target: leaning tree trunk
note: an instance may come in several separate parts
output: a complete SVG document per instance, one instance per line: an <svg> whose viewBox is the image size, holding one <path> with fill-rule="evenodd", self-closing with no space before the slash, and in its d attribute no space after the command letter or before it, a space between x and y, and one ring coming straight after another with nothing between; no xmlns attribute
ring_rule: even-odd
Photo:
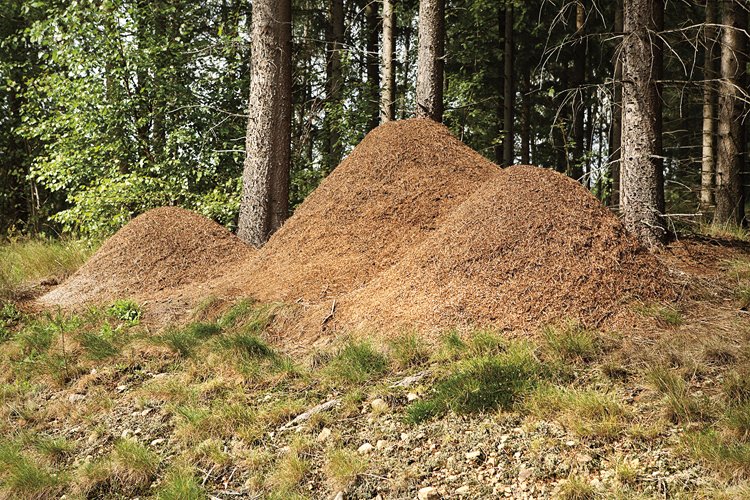
<svg viewBox="0 0 750 500"><path fill-rule="evenodd" d="M380 116L381 122L385 122L393 120L395 115L395 89L396 91L394 60L395 50L395 39L394 35L395 21L395 15L393 7L393 0L383 0L383 9L382 14L383 26L382 53L383 83L381 93Z"/></svg>
<svg viewBox="0 0 750 500"><path fill-rule="evenodd" d="M443 115L444 46L445 42L445 29L444 22L445 0L420 0L419 9L419 24L416 92L416 116L425 117L441 122Z"/></svg>
<svg viewBox="0 0 750 500"><path fill-rule="evenodd" d="M504 43L504 96L503 103L504 109L503 124L504 128L503 133L503 166L511 166L514 162L514 106L515 102L514 95L514 63L513 65L514 51L513 26L514 22L513 4L508 2L505 12Z"/></svg>
<svg viewBox="0 0 750 500"><path fill-rule="evenodd" d="M248 112L249 116L246 139L246 155L243 174L243 190L240 209L238 235L243 240L257 247L262 246L274 231L279 228L288 215L288 202L291 134L291 0L255 0L253 4L252 25L251 80Z"/></svg>
<svg viewBox="0 0 750 500"><path fill-rule="evenodd" d="M718 75L716 69L717 43L716 38L718 33L715 25L718 19L718 7L717 0L706 0L705 13L704 38L705 49L704 54L704 72L702 144L700 205L704 213L713 207L714 201L715 158L716 154L715 149L716 122L715 118L716 100L716 80Z"/></svg>
<svg viewBox="0 0 750 500"><path fill-rule="evenodd" d="M664 211L663 180L663 168L661 158L661 103L658 80L661 74L662 56L661 44L655 33L662 29L664 0L627 0L624 12L623 69L622 165L621 180L621 203L626 226L647 245L654 246L664 242L666 233L662 215Z"/></svg>
<svg viewBox="0 0 750 500"><path fill-rule="evenodd" d="M744 211L742 191L742 170L744 146L744 132L742 124L744 109L743 85L746 60L745 50L746 44L747 15L741 2L734 0L723 0L722 18L722 39L721 78L718 101L718 145L716 171L716 208L714 216L715 223L724 225L728 224L737 225L741 224L744 218Z"/></svg>

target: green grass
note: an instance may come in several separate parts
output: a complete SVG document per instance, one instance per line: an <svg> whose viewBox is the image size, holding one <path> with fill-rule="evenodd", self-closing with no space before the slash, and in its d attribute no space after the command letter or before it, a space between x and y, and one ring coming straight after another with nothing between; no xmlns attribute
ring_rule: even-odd
<svg viewBox="0 0 750 500"><path fill-rule="evenodd" d="M95 246L85 242L64 240L29 239L20 241L7 243L0 246L0 298L8 299L16 297L24 283L50 278L62 279L72 273L82 265L94 250Z"/></svg>
<svg viewBox="0 0 750 500"><path fill-rule="evenodd" d="M39 453L54 462L59 461L71 455L75 449L75 443L74 443L63 437L52 438L43 436L35 439L34 446Z"/></svg>
<svg viewBox="0 0 750 500"><path fill-rule="evenodd" d="M116 356L120 353L120 345L125 340L126 332L117 331L110 326L107 322L97 331L86 330L82 331L76 335L76 339L83 350L86 357L93 360L102 360Z"/></svg>
<svg viewBox="0 0 750 500"><path fill-rule="evenodd" d="M406 410L406 420L411 423L416 423L449 411L460 413L473 413L497 408L510 409L534 387L542 373L542 368L529 344L518 342L509 345L506 351L499 355L473 357L455 363L448 373L436 383L432 393L427 399L413 403Z"/></svg>
<svg viewBox="0 0 750 500"><path fill-rule="evenodd" d="M191 468L187 467L176 467L168 471L158 490L156 496L157 500L202 500L208 497Z"/></svg>
<svg viewBox="0 0 750 500"><path fill-rule="evenodd" d="M260 360L264 359L273 360L278 356L274 349L256 335L251 333L238 333L240 334L228 335L220 339L220 344L223 348L234 352L246 360Z"/></svg>
<svg viewBox="0 0 750 500"><path fill-rule="evenodd" d="M559 498L563 500L591 500L599 498L599 494L595 488L587 481L583 478L577 475L571 475L562 486L559 492Z"/></svg>
<svg viewBox="0 0 750 500"><path fill-rule="evenodd" d="M10 441L0 441L0 489L6 498L47 498L56 497L67 484L67 476L63 474L57 474L21 452L20 446Z"/></svg>
<svg viewBox="0 0 750 500"><path fill-rule="evenodd" d="M324 469L327 478L334 488L339 489L345 489L354 483L359 475L364 473L367 469L368 462L365 458L359 455L356 451L347 449L333 449L328 452Z"/></svg>
<svg viewBox="0 0 750 500"><path fill-rule="evenodd" d="M649 381L657 391L664 395L665 399L667 415L672 421L683 423L694 421L700 421L706 418L709 412L709 405L704 401L699 400L691 395L687 384L677 372L663 367L654 367L649 370L647 377Z"/></svg>
<svg viewBox="0 0 750 500"><path fill-rule="evenodd" d="M600 352L600 348L598 344L598 338L595 332L583 328L576 324L568 324L561 327L557 326L547 326L541 330L549 351L556 357L564 361L579 362L586 362L594 360Z"/></svg>
<svg viewBox="0 0 750 500"><path fill-rule="evenodd" d="M149 486L155 477L160 463L160 458L144 445L133 439L121 439L115 443L111 456L111 472L125 491L139 491Z"/></svg>
<svg viewBox="0 0 750 500"><path fill-rule="evenodd" d="M389 354L399 369L406 369L416 367L425 363L429 358L429 352L427 347L420 337L414 333L410 333L399 337L389 342Z"/></svg>
<svg viewBox="0 0 750 500"><path fill-rule="evenodd" d="M363 383L383 375L388 369L389 364L387 358L367 341L350 341L331 359L325 368L325 373L330 380L352 384Z"/></svg>
<svg viewBox="0 0 750 500"><path fill-rule="evenodd" d="M750 471L750 443L734 440L726 440L714 431L709 430L704 432L686 434L683 439L683 446L692 457L702 460L715 469L726 476L747 475Z"/></svg>
<svg viewBox="0 0 750 500"><path fill-rule="evenodd" d="M678 327L684 323L684 318L681 312L677 309L671 306L658 304L651 304L638 307L636 310L644 316L653 318L662 325L668 327Z"/></svg>

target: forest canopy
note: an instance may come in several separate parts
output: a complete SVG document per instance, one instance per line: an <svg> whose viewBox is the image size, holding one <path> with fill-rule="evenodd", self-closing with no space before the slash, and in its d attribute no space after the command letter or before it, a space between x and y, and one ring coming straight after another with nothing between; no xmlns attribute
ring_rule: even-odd
<svg viewBox="0 0 750 500"><path fill-rule="evenodd" d="M179 205L199 212L235 229L240 203L250 80L252 2L248 0L170 1L99 0L93 1L7 0L0 7L0 233L69 232L89 237L108 236L137 214L161 205ZM444 123L465 143L499 164L528 163L553 168L582 180L603 202L618 205L612 191L618 147L613 128L619 113L617 61L622 40L622 2L550 0L519 1L451 0L445 4ZM380 120L382 2L364 0L292 1L292 141L290 205L294 208ZM662 149L667 210L695 214L711 206L701 203L702 131L706 84L718 78L706 72L720 42L720 20L707 21L709 2L683 1L665 2L664 23L657 36L664 45L660 95L663 110ZM414 116L419 4L416 0L394 1L394 119Z"/></svg>

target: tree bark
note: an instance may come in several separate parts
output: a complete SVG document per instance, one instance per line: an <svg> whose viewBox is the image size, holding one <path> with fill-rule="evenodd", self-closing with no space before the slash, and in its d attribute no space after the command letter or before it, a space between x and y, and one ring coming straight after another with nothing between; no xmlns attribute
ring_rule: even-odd
<svg viewBox="0 0 750 500"><path fill-rule="evenodd" d="M586 62L585 13L584 0L577 0L575 12L575 36L573 56L573 83L574 93L572 102L573 120L573 144L571 177L582 182L584 176L583 167L585 146L584 141L585 131L584 124L585 96L584 91Z"/></svg>
<svg viewBox="0 0 750 500"><path fill-rule="evenodd" d="M243 187L238 228L238 236L249 244L259 247L263 245L274 231L279 228L288 215L289 172L290 167L291 118L291 0L255 0L253 4L252 23L251 83L248 111L249 116L246 139L246 155L243 174Z"/></svg>
<svg viewBox="0 0 750 500"><path fill-rule="evenodd" d="M373 0L366 0L365 13L367 36L367 43L366 48L367 52L366 61L367 67L368 101L369 117L367 129L371 130L377 127L379 123L380 114L379 110L380 72L378 38L379 40L378 17L378 3Z"/></svg>
<svg viewBox="0 0 750 500"><path fill-rule="evenodd" d="M429 118L442 123L443 113L444 50L445 38L445 0L420 0L419 15L418 54L416 88L416 116Z"/></svg>
<svg viewBox="0 0 750 500"><path fill-rule="evenodd" d="M513 26L514 22L513 4L509 2L506 7L505 14L504 45L504 95L503 104L504 108L503 127L503 162L502 166L511 166L514 162L514 106L515 102L514 95L514 67L513 63L514 51Z"/></svg>
<svg viewBox="0 0 750 500"><path fill-rule="evenodd" d="M496 128L497 140L494 145L494 150L495 162L499 165L503 165L504 151L504 141L502 140L504 132L504 100L505 90L504 67L504 47L503 50L503 55L499 57L497 63L498 67L497 104L495 109L496 115ZM498 40L504 40L505 34L505 7L499 2L497 14Z"/></svg>
<svg viewBox="0 0 750 500"><path fill-rule="evenodd" d="M714 201L715 158L716 154L715 148L716 122L715 118L716 110L716 80L718 76L716 67L717 51L718 45L716 40L718 32L716 26L718 19L718 7L717 0L706 0L704 34L704 69L702 144L701 181L700 203L701 209L704 213L713 207Z"/></svg>
<svg viewBox="0 0 750 500"><path fill-rule="evenodd" d="M394 30L396 21L393 6L393 0L383 0L383 7L382 16L383 24L382 53L383 83L381 93L380 116L381 122L385 122L393 120L395 116L395 91L396 87L394 62L395 46Z"/></svg>
<svg viewBox="0 0 750 500"><path fill-rule="evenodd" d="M716 169L716 208L714 216L714 223L725 225L740 225L744 219L742 176L744 145L744 131L742 125L742 119L744 111L743 94L744 77L746 62L746 35L742 30L747 30L747 13L738 0L722 0L722 38L721 77L718 100L718 145Z"/></svg>
<svg viewBox="0 0 750 500"><path fill-rule="evenodd" d="M326 156L326 172L332 171L339 163L343 154L338 124L331 108L341 105L343 82L342 67L341 62L344 39L344 15L343 0L330 0L329 6L330 16L330 21L327 32L327 44L326 48L327 58L326 71L327 75L326 88L326 110L324 120Z"/></svg>
<svg viewBox="0 0 750 500"><path fill-rule="evenodd" d="M662 53L661 41L655 34L662 29L664 0L627 0L624 11L624 37L622 50L623 62L623 94L621 202L626 226L649 246L656 246L665 242L666 232L662 215L664 211L664 186L661 153L661 103L658 81L661 75Z"/></svg>
<svg viewBox="0 0 750 500"><path fill-rule="evenodd" d="M522 105L521 112L521 164L531 164L530 149L530 138L531 134L530 130L531 112L531 93L530 70L530 66L526 65L523 71Z"/></svg>
<svg viewBox="0 0 750 500"><path fill-rule="evenodd" d="M617 207L621 206L620 197L621 143L622 125L622 59L618 56L616 50L614 60L613 94L610 149L609 160L612 182L612 186L609 205ZM618 0L615 9L614 30L617 35L623 32L623 0Z"/></svg>

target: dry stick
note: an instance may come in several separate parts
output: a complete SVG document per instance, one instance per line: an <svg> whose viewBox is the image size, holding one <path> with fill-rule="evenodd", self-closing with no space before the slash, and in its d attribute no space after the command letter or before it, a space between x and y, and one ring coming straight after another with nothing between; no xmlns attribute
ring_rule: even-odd
<svg viewBox="0 0 750 500"><path fill-rule="evenodd" d="M322 321L322 325L325 325L329 320L333 318L335 311L336 304L336 300L334 299L329 313Z"/></svg>

